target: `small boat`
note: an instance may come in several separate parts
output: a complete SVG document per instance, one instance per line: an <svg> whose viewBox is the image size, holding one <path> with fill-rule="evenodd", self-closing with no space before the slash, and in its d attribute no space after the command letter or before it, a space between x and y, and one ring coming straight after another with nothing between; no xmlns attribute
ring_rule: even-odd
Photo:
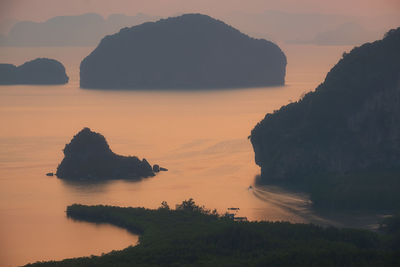
<svg viewBox="0 0 400 267"><path fill-rule="evenodd" d="M45 174L47 175L45 176L54 176L54 173L50 172Z"/></svg>
<svg viewBox="0 0 400 267"><path fill-rule="evenodd" d="M240 210L240 208L236 208L233 207L229 208L227 209L229 210Z"/></svg>
<svg viewBox="0 0 400 267"><path fill-rule="evenodd" d="M253 188L251 184L248 188L248 190L252 190Z"/></svg>

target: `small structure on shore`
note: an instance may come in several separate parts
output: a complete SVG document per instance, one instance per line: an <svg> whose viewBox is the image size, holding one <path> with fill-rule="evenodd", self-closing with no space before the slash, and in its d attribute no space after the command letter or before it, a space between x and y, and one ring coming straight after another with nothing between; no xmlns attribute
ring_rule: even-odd
<svg viewBox="0 0 400 267"><path fill-rule="evenodd" d="M248 221L247 218L248 217L236 217L237 213L240 209L240 208L231 207L226 209L228 209L228 212L226 214L228 218L230 218L235 221L240 222Z"/></svg>

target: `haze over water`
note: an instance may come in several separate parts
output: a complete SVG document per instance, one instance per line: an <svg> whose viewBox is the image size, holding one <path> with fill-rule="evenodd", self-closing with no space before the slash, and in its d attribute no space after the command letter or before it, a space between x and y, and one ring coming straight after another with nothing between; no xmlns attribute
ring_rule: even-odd
<svg viewBox="0 0 400 267"><path fill-rule="evenodd" d="M187 198L193 198L199 204L223 213L230 207L240 207L239 216L245 216L250 220L287 220L293 222L309 222L319 219L308 210L306 196L261 188L248 189L260 171L254 162L254 154L248 137L252 128L268 113L292 101L296 101L304 93L314 89L322 81L329 70L350 47L340 46L316 46L280 45L288 59L286 86L279 87L208 91L121 91L85 90L79 89L79 62L94 48L0 48L0 62L19 64L37 57L50 57L61 61L66 67L71 82L62 86L0 86L0 197L0 266L23 264L40 260L53 260L101 253L124 248L137 242L137 237L116 227L75 222L66 218L65 213L66 206L73 203L127 206L142 206L148 208L157 208L163 200L173 207ZM135 155L170 170L139 182L127 181L115 181L93 184L66 182L55 177L46 177L46 172L55 171L63 156L62 149L82 127L88 127L104 135L113 151L122 155Z"/></svg>

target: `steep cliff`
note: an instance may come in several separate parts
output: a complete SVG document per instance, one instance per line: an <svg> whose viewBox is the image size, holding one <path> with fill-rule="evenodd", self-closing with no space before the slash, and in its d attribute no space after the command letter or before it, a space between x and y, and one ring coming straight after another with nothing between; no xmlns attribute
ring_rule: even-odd
<svg viewBox="0 0 400 267"><path fill-rule="evenodd" d="M351 179L347 174L354 173L374 174L378 177L382 171L398 171L400 167L400 28L387 33L383 39L372 43L368 43L355 48L338 62L327 75L325 80L314 92L310 92L297 102L283 107L272 114L268 114L252 131L250 138L254 149L256 162L261 168L262 181L288 183L309 183L309 178L319 176L311 183L316 184L327 184L326 175L341 175L343 179L339 182L343 185ZM371 183L371 187L385 181L377 178ZM357 178L359 185L363 187L361 178ZM331 176L331 182L336 183L337 179ZM399 187L398 179L391 180Z"/></svg>
<svg viewBox="0 0 400 267"><path fill-rule="evenodd" d="M298 102L287 105L272 114L268 114L251 132L251 141L255 151L256 163L261 166L263 177L270 179L288 179L312 171L345 172L353 170L400 167L400 29L388 32L383 40L365 44L352 50L349 54L345 54L335 67L329 72L324 82L315 91L306 95Z"/></svg>

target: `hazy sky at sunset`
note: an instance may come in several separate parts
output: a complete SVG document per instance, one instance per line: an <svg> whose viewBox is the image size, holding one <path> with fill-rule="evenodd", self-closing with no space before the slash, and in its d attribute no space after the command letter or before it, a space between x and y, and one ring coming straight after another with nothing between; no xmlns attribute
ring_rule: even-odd
<svg viewBox="0 0 400 267"><path fill-rule="evenodd" d="M185 13L202 13L221 20L245 33L257 38L264 38L276 42L280 41L302 43L318 42L332 44L331 39L340 44L359 44L381 38L389 29L400 27L400 0L278 0L149 0L0 0L0 43L10 31L16 22L27 20L38 22L43 22L55 16L70 15L78 15L86 13L97 13L106 18L111 14L119 13L127 15L134 15L141 13L152 16L161 17L175 16ZM23 34L19 33L20 36L28 36L31 32L28 27L27 33ZM326 32L321 39L318 34ZM135 24L128 24L122 26L131 26ZM98 26L92 30L99 30Z"/></svg>
<svg viewBox="0 0 400 267"><path fill-rule="evenodd" d="M166 16L186 12L200 12L215 16L227 15L235 12L258 13L271 9L292 12L298 12L335 13L360 16L360 15L371 16L390 14L400 14L400 0L336 0L332 1L324 0L252 0L245 1L241 0L112 0L29 0L0 0L0 12L1 20L7 19L30 20L38 21L47 19L54 16L79 14L89 12L95 12L106 16L112 13L123 13L128 15L132 15L141 12L154 15Z"/></svg>

